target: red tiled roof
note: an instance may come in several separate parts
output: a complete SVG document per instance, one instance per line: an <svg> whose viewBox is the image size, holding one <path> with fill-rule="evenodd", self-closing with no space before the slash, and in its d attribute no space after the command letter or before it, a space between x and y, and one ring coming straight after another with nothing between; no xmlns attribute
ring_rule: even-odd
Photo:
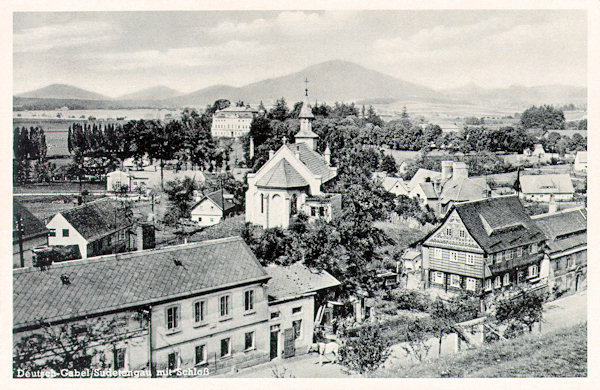
<svg viewBox="0 0 600 390"><path fill-rule="evenodd" d="M42 271L33 268L17 269L13 271L13 328L36 326L41 319L47 322L65 320L179 298L211 291L215 289L260 280L266 281L269 277L240 236L228 238L123 254L103 256L91 259L71 261L52 265L48 270ZM71 284L66 285L61 282L61 275L68 275ZM177 265L175 260L179 260L182 265Z"/></svg>
<svg viewBox="0 0 600 390"><path fill-rule="evenodd" d="M271 278L267 284L268 294L272 298L277 300L295 297L305 294L315 292L320 290L337 286L341 284L338 280L325 271L315 272L300 263L295 263L288 266L283 266L271 265L265 268Z"/></svg>

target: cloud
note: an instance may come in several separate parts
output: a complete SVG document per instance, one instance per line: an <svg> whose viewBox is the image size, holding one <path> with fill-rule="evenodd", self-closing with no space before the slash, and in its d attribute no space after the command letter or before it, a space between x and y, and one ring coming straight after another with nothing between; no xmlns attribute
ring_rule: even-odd
<svg viewBox="0 0 600 390"><path fill-rule="evenodd" d="M221 44L212 46L190 47L174 48L162 51L158 50L143 50L127 53L115 52L102 54L92 61L90 67L99 70L111 71L120 70L130 70L161 67L180 68L186 68L226 64L230 62L239 63L250 57L259 56L272 48L267 45L255 41L248 41L232 40Z"/></svg>
<svg viewBox="0 0 600 390"><path fill-rule="evenodd" d="M89 45L101 42L114 40L119 38L119 29L109 23L101 21L77 21L77 22L58 24L53 24L25 29L13 35L14 39L13 44L15 53L38 52L47 51L56 49Z"/></svg>

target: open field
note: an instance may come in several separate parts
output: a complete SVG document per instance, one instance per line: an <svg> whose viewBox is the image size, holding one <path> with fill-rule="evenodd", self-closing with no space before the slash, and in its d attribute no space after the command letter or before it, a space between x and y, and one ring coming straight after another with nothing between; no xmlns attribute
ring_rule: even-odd
<svg viewBox="0 0 600 390"><path fill-rule="evenodd" d="M497 342L472 351L466 351L455 355L411 365L390 367L373 375L377 377L525 377L587 377L587 322L541 335L528 335L511 340Z"/></svg>

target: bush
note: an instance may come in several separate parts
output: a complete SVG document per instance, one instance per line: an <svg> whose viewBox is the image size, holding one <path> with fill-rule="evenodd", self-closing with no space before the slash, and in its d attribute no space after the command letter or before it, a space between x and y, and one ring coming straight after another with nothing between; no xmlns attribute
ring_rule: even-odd
<svg viewBox="0 0 600 390"><path fill-rule="evenodd" d="M392 343L391 339L383 336L379 327L375 325L369 325L359 330L357 337L348 338L344 345L340 348L339 353L340 363L351 370L357 371L361 374L374 371L389 357Z"/></svg>
<svg viewBox="0 0 600 390"><path fill-rule="evenodd" d="M413 290L401 290L392 292L392 297L394 301L398 304L399 309L415 311L420 311L424 312L428 310L431 304L431 300L427 295L422 292Z"/></svg>

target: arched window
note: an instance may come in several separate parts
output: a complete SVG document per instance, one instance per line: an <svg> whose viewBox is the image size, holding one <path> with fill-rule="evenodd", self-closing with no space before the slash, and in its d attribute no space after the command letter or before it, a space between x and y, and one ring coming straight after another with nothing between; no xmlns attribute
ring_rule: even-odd
<svg viewBox="0 0 600 390"><path fill-rule="evenodd" d="M290 215L296 215L298 211L297 210L297 196L296 194L292 194L290 202Z"/></svg>
<svg viewBox="0 0 600 390"><path fill-rule="evenodd" d="M261 202L260 200L261 207L260 205L261 209L261 213L264 213L264 196L262 193L260 196Z"/></svg>

